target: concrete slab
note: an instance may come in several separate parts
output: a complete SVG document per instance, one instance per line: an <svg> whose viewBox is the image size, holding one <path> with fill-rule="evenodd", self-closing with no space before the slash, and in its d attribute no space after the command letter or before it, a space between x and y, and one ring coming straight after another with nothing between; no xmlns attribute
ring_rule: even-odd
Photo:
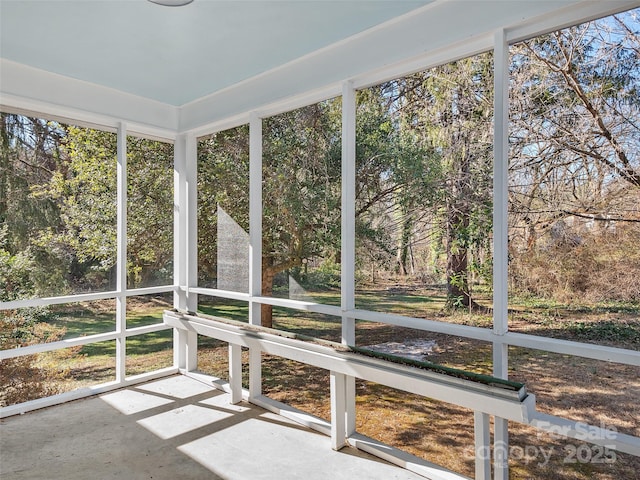
<svg viewBox="0 0 640 480"><path fill-rule="evenodd" d="M305 428L294 422L249 404L229 405L229 396L183 375L164 379L102 395L5 419L0 422L0 477L4 480L54 480L145 479L164 480L187 479L227 480L296 479L312 480L321 479L416 480L425 478L354 449L346 448L337 453L330 449L330 438Z"/></svg>

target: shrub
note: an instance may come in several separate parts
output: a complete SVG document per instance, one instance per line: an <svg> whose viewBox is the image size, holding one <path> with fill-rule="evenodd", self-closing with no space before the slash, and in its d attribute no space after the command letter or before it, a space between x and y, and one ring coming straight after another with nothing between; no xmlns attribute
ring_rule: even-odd
<svg viewBox="0 0 640 480"><path fill-rule="evenodd" d="M599 232L582 233L579 242L573 242L548 245L512 255L510 263L510 286L518 293L552 299L563 303L616 301L631 302L640 302L640 247L640 227L635 225L625 225Z"/></svg>

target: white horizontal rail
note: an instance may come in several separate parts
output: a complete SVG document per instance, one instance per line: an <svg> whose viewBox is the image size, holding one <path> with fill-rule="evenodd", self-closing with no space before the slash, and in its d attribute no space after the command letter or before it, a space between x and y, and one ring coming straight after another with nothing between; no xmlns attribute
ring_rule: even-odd
<svg viewBox="0 0 640 480"><path fill-rule="evenodd" d="M154 324L138 327L130 328L126 329L125 334L127 338L129 337L151 333L170 329L163 323L157 323L159 324Z"/></svg>
<svg viewBox="0 0 640 480"><path fill-rule="evenodd" d="M176 287L172 285L166 286L147 287L135 289L131 289L120 292L116 291L96 292L59 296L16 300L4 302L0 302L0 310L8 310L70 303L75 303L115 298L122 295L129 297L160 293L173 292Z"/></svg>
<svg viewBox="0 0 640 480"><path fill-rule="evenodd" d="M114 298L120 294L116 291L109 291L107 292L100 292L51 297L47 297L28 299L16 300L5 302L0 302L0 310L9 310L14 309L36 307L68 303L75 303Z"/></svg>
<svg viewBox="0 0 640 480"><path fill-rule="evenodd" d="M62 103L39 100L22 95L14 95L3 91L0 101L0 111L42 118L63 123L115 133L122 117L94 112L84 108L63 105ZM166 115L158 115L158 110L150 114L154 117L161 117L174 124L174 128L167 128L168 124L164 126L155 126L148 123L142 123L130 118L128 122L128 135L164 142L172 142L176 139L177 114L174 109L167 106L160 106ZM0 64L5 68L18 72L28 67L0 58ZM47 79L51 79L53 74L41 71L32 70L30 74L39 79L43 84L47 84ZM91 97L100 97L95 89L92 93L85 92L84 98ZM67 90L72 91L68 83ZM171 121L171 117L175 117L175 121ZM145 103L143 99L136 97Z"/></svg>
<svg viewBox="0 0 640 480"><path fill-rule="evenodd" d="M558 435L579 440L611 449L640 457L640 437L630 435L622 433L606 428L594 426L589 424L539 412L536 412L530 424L538 429L553 435Z"/></svg>
<svg viewBox="0 0 640 480"><path fill-rule="evenodd" d="M0 351L0 360L4 360L34 354L95 343L114 340L118 338L122 338L123 334L113 331L105 333L67 339L54 342L44 343ZM127 329L124 333L125 338L169 329L164 323L159 323L146 326Z"/></svg>
<svg viewBox="0 0 640 480"><path fill-rule="evenodd" d="M247 301L252 301L275 306L336 316L345 315L358 320L381 323L437 333L453 335L476 340L501 343L513 346L523 347L603 361L612 362L629 365L640 366L640 352L632 350L574 341L513 332L508 332L503 335L497 335L490 329L402 315L358 309L344 310L336 306L289 299L257 296L213 289L197 288L189 288L190 292L199 293L219 297Z"/></svg>
<svg viewBox="0 0 640 480"><path fill-rule="evenodd" d="M331 423L325 420L298 409L289 405L270 398L263 395L259 395L252 398L250 402L283 417L294 421L311 429L319 432L327 436L331 436ZM246 391L248 400L248 390L247 393Z"/></svg>
<svg viewBox="0 0 640 480"><path fill-rule="evenodd" d="M347 316L360 320L382 323L406 327L438 333L448 334L490 342L493 340L493 334L491 329L456 324L407 316L357 309L345 311Z"/></svg>
<svg viewBox="0 0 640 480"><path fill-rule="evenodd" d="M194 287L190 287L187 289L188 293L194 293L200 295L205 295L235 300L245 301L249 301L251 297L248 293L239 292L209 288Z"/></svg>
<svg viewBox="0 0 640 480"><path fill-rule="evenodd" d="M78 389L68 392L5 407L0 408L0 418L3 418L55 405L111 391L117 389L146 382L178 373L178 369L173 367L168 367L151 372L129 377L120 382L114 381Z"/></svg>
<svg viewBox="0 0 640 480"><path fill-rule="evenodd" d="M106 341L114 340L121 337L116 331L112 332L73 338L52 342L33 345L0 351L0 360L4 360L17 357L67 348Z"/></svg>
<svg viewBox="0 0 640 480"><path fill-rule="evenodd" d="M559 339L512 332L508 332L502 336L494 335L494 341L506 343L511 346L516 346L592 359L629 365L640 366L640 351L631 350L594 344Z"/></svg>
<svg viewBox="0 0 640 480"><path fill-rule="evenodd" d="M581 5L572 4L560 9L554 11L552 15L544 15L524 22L520 25L508 28L506 32L506 38L509 43L515 43L523 40L582 23L629 10L638 7L640 3L636 0L599 1L595 0L581 2Z"/></svg>
<svg viewBox="0 0 640 480"><path fill-rule="evenodd" d="M197 294L250 302L255 302L275 306L330 315L340 317L343 313L339 306L330 305L313 302L296 300L284 298L257 296L252 296L246 293L209 288L189 287L187 292Z"/></svg>
<svg viewBox="0 0 640 480"><path fill-rule="evenodd" d="M348 437L349 444L361 451L364 451L405 469L423 476L430 480L469 480L469 478L440 466L393 447L385 444L361 434L356 433Z"/></svg>
<svg viewBox="0 0 640 480"><path fill-rule="evenodd" d="M173 285L162 285L160 286L144 287L124 290L122 293L128 297L133 296L140 296L152 294L173 292L177 288Z"/></svg>
<svg viewBox="0 0 640 480"><path fill-rule="evenodd" d="M298 300L270 297L254 296L256 297L252 297L252 301L270 305L299 310L325 314L340 317L345 312L338 306Z"/></svg>

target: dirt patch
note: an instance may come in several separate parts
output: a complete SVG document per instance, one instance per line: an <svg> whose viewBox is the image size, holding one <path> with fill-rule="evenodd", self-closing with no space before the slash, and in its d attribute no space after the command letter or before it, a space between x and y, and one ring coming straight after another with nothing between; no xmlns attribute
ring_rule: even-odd
<svg viewBox="0 0 640 480"><path fill-rule="evenodd" d="M366 345L363 347L374 351L419 361L425 361L437 346L436 340L420 339L407 339L402 342L388 342L371 345Z"/></svg>

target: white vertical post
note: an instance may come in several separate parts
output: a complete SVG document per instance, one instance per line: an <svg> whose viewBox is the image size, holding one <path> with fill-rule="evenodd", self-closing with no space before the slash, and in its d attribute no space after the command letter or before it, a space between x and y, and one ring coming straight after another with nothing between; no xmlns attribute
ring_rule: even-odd
<svg viewBox="0 0 640 480"><path fill-rule="evenodd" d="M241 346L230 343L228 348L229 364L229 382L231 393L230 404L236 404L242 401L242 351Z"/></svg>
<svg viewBox="0 0 640 480"><path fill-rule="evenodd" d="M475 480L490 480L491 474L491 459L490 436L490 419L488 414L482 412L474 411L474 418L475 452Z"/></svg>
<svg viewBox="0 0 640 480"><path fill-rule="evenodd" d="M182 137L177 137L174 146L174 233L173 237L174 261L174 308L182 311L186 310L186 292L180 288L186 284L186 266L182 256L186 246L186 231L183 227L184 218L186 207L186 188L184 180L185 162L186 162L185 145ZM186 368L185 356L186 346L186 335L183 329L173 329L174 342L174 366L182 369Z"/></svg>
<svg viewBox="0 0 640 480"><path fill-rule="evenodd" d="M197 247L198 243L197 232L197 138L192 135L185 135L185 170L186 192L186 217L182 227L187 231L185 252L186 276L185 292L186 309L191 312L196 312L198 304L197 294L190 292L188 288L197 287L198 282L197 261ZM197 333L189 331L186 335L185 367L187 371L195 371L197 367L197 349L198 342Z"/></svg>
<svg viewBox="0 0 640 480"><path fill-rule="evenodd" d="M192 281L193 266L189 266L194 254L189 244L194 240L194 233L189 231L194 225L189 216L196 216L196 210L193 206L194 200L193 196L197 194L195 183L197 164L194 152L195 139L181 134L176 140L174 146L174 292L174 308L184 311L195 310L194 299L197 304L197 299L193 296L188 297L187 291ZM196 369L197 359L197 333L174 328L174 366L188 371ZM197 250L195 254L197 263ZM197 269L195 273L197 282ZM197 246L197 236L195 240Z"/></svg>
<svg viewBox="0 0 640 480"><path fill-rule="evenodd" d="M339 450L346 445L347 430L346 429L346 386L347 377L343 374L332 371L330 373L330 391L331 413L331 446L333 450Z"/></svg>
<svg viewBox="0 0 640 480"><path fill-rule="evenodd" d="M187 188L185 175L186 173L186 144L184 136L178 136L174 144L174 288L174 308L179 310L186 311L187 307L186 300L186 292L184 288L187 284L187 267L184 254L186 250L187 242L187 229L185 226L187 207Z"/></svg>
<svg viewBox="0 0 640 480"><path fill-rule="evenodd" d="M187 284L188 287L197 287L198 281L198 242L197 219L197 198L198 194L197 179L197 138L192 135L187 135L185 139L187 198L187 217L186 222L187 240L186 244ZM186 307L189 312L197 312L198 302L197 294L190 292L187 288L186 297Z"/></svg>
<svg viewBox="0 0 640 480"><path fill-rule="evenodd" d="M508 332L508 159L509 107L509 50L504 29L495 32L494 45L494 177L493 192L494 196L493 209L493 331L495 335L502 337ZM494 465L495 479L507 480L509 475L508 470L508 421L496 416L494 427ZM501 341L493 341L493 373L495 377L508 378L508 345Z"/></svg>
<svg viewBox="0 0 640 480"><path fill-rule="evenodd" d="M352 82L344 82L342 94L342 158L341 239L341 307L344 313L355 308L355 215L356 163L356 97ZM342 342L355 345L355 324L353 319L343 314L342 321Z"/></svg>
<svg viewBox="0 0 640 480"><path fill-rule="evenodd" d="M342 100L342 173L341 224L341 308L343 312L342 319L342 344L355 345L355 319L349 316L347 312L355 309L355 226L356 156L356 93L351 81L343 83ZM355 377L347 377L346 382L346 436L352 435L356 429L356 398Z"/></svg>
<svg viewBox="0 0 640 480"><path fill-rule="evenodd" d="M126 374L126 300L127 278L127 131L125 123L120 123L117 130L117 249L117 268L116 289L118 293L116 300L116 330L119 335L116 340L116 382L124 381Z"/></svg>
<svg viewBox="0 0 640 480"><path fill-rule="evenodd" d="M261 295L262 289L262 165L262 119L254 112L250 117L250 147L249 156L250 160L249 185L249 285L249 293L251 297L249 304L249 323L255 325L261 325L261 304L252 299ZM249 349L249 395L250 399L261 395L261 350Z"/></svg>

